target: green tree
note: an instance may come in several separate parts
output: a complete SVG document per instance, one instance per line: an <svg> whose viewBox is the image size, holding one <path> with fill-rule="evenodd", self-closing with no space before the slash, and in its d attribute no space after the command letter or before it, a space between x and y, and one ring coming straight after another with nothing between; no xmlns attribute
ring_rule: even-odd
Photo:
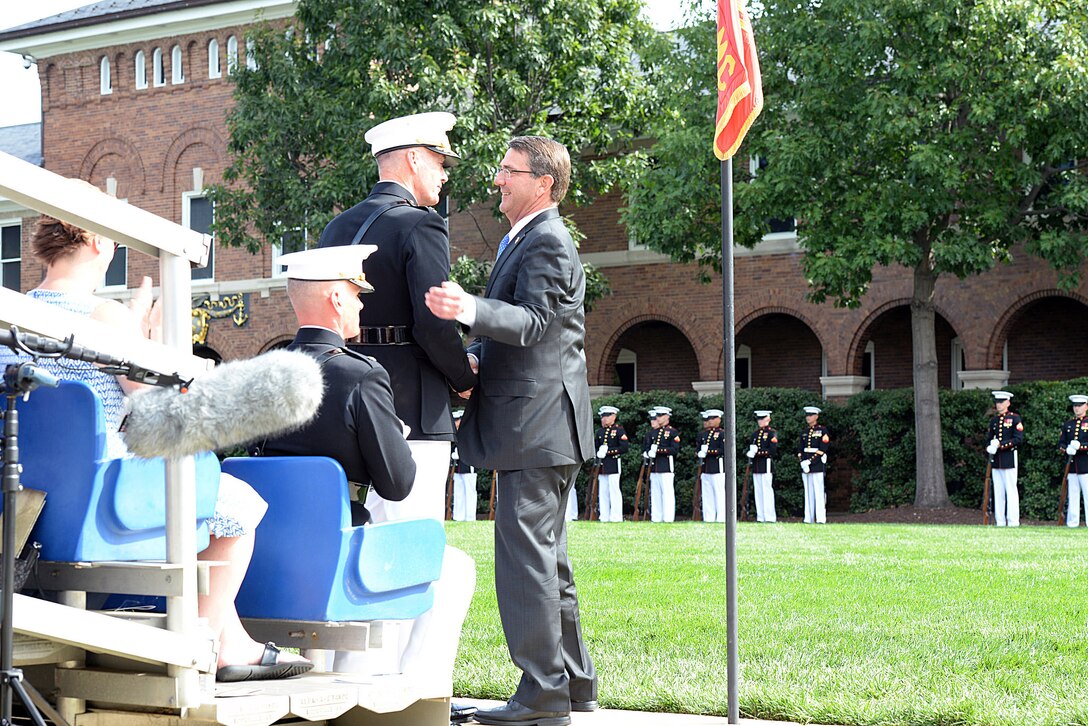
<svg viewBox="0 0 1088 726"><path fill-rule="evenodd" d="M575 153L570 203L582 205L613 184L637 158L623 154L642 129L649 87L638 71L635 51L657 41L651 28L639 18L641 0L302 0L291 24L269 24L252 35L256 66L236 68L235 106L228 117L230 161L222 184L211 192L216 204L215 232L223 242L257 251L265 240L298 239L300 229L312 240L335 213L359 201L377 179L376 166L362 137L369 128L390 117L429 110L451 110L459 120L450 137L463 158L446 187L458 208L493 200L492 171L505 152L506 141L515 134L542 134L561 140Z"/></svg>
<svg viewBox="0 0 1088 726"><path fill-rule="evenodd" d="M736 241L751 247L767 230L767 219L795 217L812 300L854 307L866 293L876 266L900 265L913 271L912 322L917 471L915 504L929 508L949 505L941 452L933 293L940 275L973 276L1026 251L1052 263L1065 287L1075 284L1088 252L1088 22L1083 5L1062 0L765 0L754 23L767 105L748 136L747 152L767 158L769 165L751 180L745 163L735 164ZM689 32L689 43L655 60L655 72L677 89L650 153L649 171L630 188L626 219L637 237L678 258L720 268L716 183L719 167L710 154L713 39L707 26ZM648 234L654 220L669 220L661 234Z"/></svg>

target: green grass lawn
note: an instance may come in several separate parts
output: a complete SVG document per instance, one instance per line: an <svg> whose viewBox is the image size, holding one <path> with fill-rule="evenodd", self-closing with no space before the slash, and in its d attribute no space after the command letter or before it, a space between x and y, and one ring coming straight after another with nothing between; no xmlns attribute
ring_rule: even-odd
<svg viewBox="0 0 1088 726"><path fill-rule="evenodd" d="M740 694L741 716L833 724L1088 724L1088 531L1053 527L996 528L910 525L762 525L743 523L738 526ZM575 523L570 526L570 549L579 588L584 635L599 672L601 704L609 708L726 715L724 528L721 524ZM494 597L492 522L447 523L448 541L476 558L478 588L464 628L455 676L455 694L505 700L515 688L518 673L509 661Z"/></svg>

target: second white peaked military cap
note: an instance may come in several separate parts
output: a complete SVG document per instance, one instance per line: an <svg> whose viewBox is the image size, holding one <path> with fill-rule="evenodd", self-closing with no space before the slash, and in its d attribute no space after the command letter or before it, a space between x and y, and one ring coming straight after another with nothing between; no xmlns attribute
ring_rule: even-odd
<svg viewBox="0 0 1088 726"><path fill-rule="evenodd" d="M754 410L754 414L757 419L766 417L771 415L772 411L770 410Z"/></svg>
<svg viewBox="0 0 1088 726"><path fill-rule="evenodd" d="M399 149L415 147L423 147L444 155L444 167L453 167L460 159L459 155L453 150L447 135L456 123L456 118L453 114L445 112L429 112L394 118L379 124L367 131L364 136L365 141L371 145L372 154L376 157L383 153Z"/></svg>
<svg viewBox="0 0 1088 726"><path fill-rule="evenodd" d="M599 416L610 415L619 413L619 409L617 407L606 405L604 405L599 408L598 413Z"/></svg>
<svg viewBox="0 0 1088 726"><path fill-rule="evenodd" d="M709 409L701 412L700 414L704 419L708 419L717 417L719 418L723 416L724 412L718 409Z"/></svg>
<svg viewBox="0 0 1088 726"><path fill-rule="evenodd" d="M1088 395L1075 395L1069 395L1069 400L1076 405L1080 405L1088 403Z"/></svg>
<svg viewBox="0 0 1088 726"><path fill-rule="evenodd" d="M464 413L464 409L457 409L452 411L452 415L455 420L461 419Z"/></svg>
<svg viewBox="0 0 1088 726"><path fill-rule="evenodd" d="M992 391L991 394L996 401L1010 400L1014 395L1006 391Z"/></svg>
<svg viewBox="0 0 1088 726"><path fill-rule="evenodd" d="M672 410L670 407L662 406L658 406L653 409L660 415L667 415L671 416Z"/></svg>
<svg viewBox="0 0 1088 726"><path fill-rule="evenodd" d="M363 270L363 261L378 248L374 245L349 245L309 249L287 254L278 258L278 263L287 267L287 277L291 279L319 281L345 280L354 284L365 292L373 292L375 288L366 280Z"/></svg>
<svg viewBox="0 0 1088 726"><path fill-rule="evenodd" d="M822 412L821 409L815 406L805 406L804 409L805 414L819 414Z"/></svg>

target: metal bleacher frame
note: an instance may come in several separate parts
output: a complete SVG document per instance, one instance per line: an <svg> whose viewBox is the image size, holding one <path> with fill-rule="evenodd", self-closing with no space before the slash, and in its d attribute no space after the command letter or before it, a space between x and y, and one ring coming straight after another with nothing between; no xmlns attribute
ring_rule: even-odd
<svg viewBox="0 0 1088 726"><path fill-rule="evenodd" d="M448 684L420 684L398 676L356 677L317 673L285 681L217 685L209 674L216 662L215 646L197 619L197 594L207 573L197 567L195 529L181 524L195 520L195 469L192 456L166 461L167 558L164 563L45 563L42 569L62 583L58 604L15 594L15 666L53 669L57 713L72 726L125 726L129 724L231 724L255 726L278 723L376 724L382 726L447 724L449 716ZM191 354L191 265L206 265L212 239L94 189L0 152L0 196L107 237L136 251L158 258L163 316L163 342L120 339L106 326L0 287L0 325L60 339L75 333L78 344L124 358L151 371L170 372L194 379L209 369L210 362ZM121 618L86 610L86 592L105 591L122 581L133 589L167 596L167 616Z"/></svg>

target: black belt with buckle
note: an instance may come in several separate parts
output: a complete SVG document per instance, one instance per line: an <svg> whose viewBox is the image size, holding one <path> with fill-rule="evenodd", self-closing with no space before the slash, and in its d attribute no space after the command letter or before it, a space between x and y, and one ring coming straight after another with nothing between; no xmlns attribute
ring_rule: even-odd
<svg viewBox="0 0 1088 726"><path fill-rule="evenodd" d="M406 345L415 343L410 330L407 326L382 326L380 327L362 327L359 336L360 345Z"/></svg>

